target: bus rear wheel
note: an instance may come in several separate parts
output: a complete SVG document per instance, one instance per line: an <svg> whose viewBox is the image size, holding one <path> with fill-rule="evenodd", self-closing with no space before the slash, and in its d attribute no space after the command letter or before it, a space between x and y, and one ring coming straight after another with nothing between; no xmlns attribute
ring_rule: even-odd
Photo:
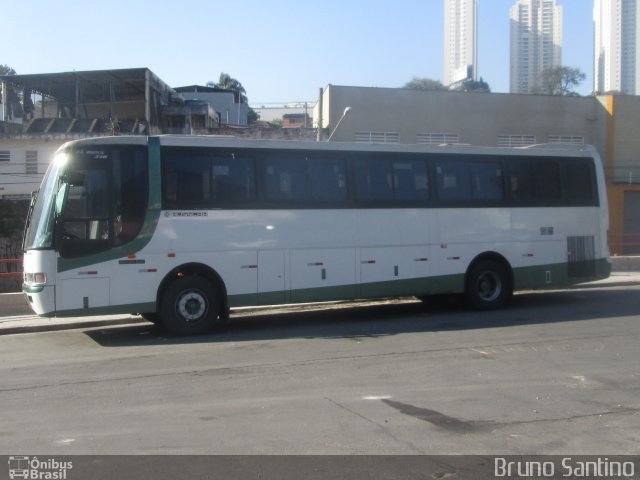
<svg viewBox="0 0 640 480"><path fill-rule="evenodd" d="M488 310L500 308L506 304L511 297L513 288L510 276L506 267L500 263L492 260L484 260L477 263L467 274L465 289L465 295L468 302L473 308L481 310Z"/></svg>
<svg viewBox="0 0 640 480"><path fill-rule="evenodd" d="M162 296L160 314L162 324L171 333L177 335L193 335L205 333L212 330L216 323L221 311L220 297L216 288L209 280L197 275L187 275L173 281L167 288Z"/></svg>

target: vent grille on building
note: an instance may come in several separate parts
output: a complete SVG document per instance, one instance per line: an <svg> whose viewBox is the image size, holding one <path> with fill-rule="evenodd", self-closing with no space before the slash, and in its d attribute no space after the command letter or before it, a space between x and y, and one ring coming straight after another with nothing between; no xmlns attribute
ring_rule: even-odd
<svg viewBox="0 0 640 480"><path fill-rule="evenodd" d="M38 174L38 151L28 150L27 149L25 157L25 174Z"/></svg>
<svg viewBox="0 0 640 480"><path fill-rule="evenodd" d="M498 139L497 144L500 147L516 147L536 144L536 137L533 135L498 135Z"/></svg>
<svg viewBox="0 0 640 480"><path fill-rule="evenodd" d="M443 144L459 144L459 137L457 134L447 133L418 133L416 137L416 143L419 144L440 145Z"/></svg>
<svg viewBox="0 0 640 480"><path fill-rule="evenodd" d="M361 143L399 143L399 132L356 132L356 142Z"/></svg>

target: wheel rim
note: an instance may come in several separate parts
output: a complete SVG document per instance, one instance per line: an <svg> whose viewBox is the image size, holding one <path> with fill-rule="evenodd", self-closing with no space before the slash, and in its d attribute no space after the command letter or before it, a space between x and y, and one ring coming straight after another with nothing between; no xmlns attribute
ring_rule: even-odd
<svg viewBox="0 0 640 480"><path fill-rule="evenodd" d="M500 295L502 291L502 283L500 277L495 272L487 271L480 274L477 279L476 288L478 295L483 301L490 302L496 300Z"/></svg>
<svg viewBox="0 0 640 480"><path fill-rule="evenodd" d="M197 321L205 317L207 313L208 307L207 299L203 293L195 290L191 290L183 293L177 298L175 306L177 315L187 322L192 322Z"/></svg>

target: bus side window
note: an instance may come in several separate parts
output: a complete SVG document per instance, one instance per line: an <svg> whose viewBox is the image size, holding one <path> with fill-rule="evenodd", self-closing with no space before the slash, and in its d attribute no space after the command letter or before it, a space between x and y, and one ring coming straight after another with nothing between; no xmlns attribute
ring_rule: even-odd
<svg viewBox="0 0 640 480"><path fill-rule="evenodd" d="M594 179L593 170L591 162L585 159L566 159L564 163L564 175L565 197L568 202L573 205L594 205L595 196L594 187Z"/></svg>
<svg viewBox="0 0 640 480"><path fill-rule="evenodd" d="M240 157L232 154L227 156L217 156L212 159L211 171L212 187L212 205L217 206L244 203L255 200L255 171L253 159L246 157Z"/></svg>
<svg viewBox="0 0 640 480"><path fill-rule="evenodd" d="M346 165L344 159L312 159L309 164L309 182L311 198L313 201L326 202L338 202L346 200L347 196Z"/></svg>
<svg viewBox="0 0 640 480"><path fill-rule="evenodd" d="M509 174L508 181L512 200L520 202L531 202L533 198L532 166L530 161L514 161L516 160L508 162L508 170Z"/></svg>
<svg viewBox="0 0 640 480"><path fill-rule="evenodd" d="M393 190L391 164L390 160L377 158L369 158L365 159L358 159L356 162L356 196L358 201L371 202L381 202L393 200Z"/></svg>
<svg viewBox="0 0 640 480"><path fill-rule="evenodd" d="M413 201L428 200L429 196L429 188L427 168L426 162L422 160L398 160L393 162L394 190L394 199L400 201Z"/></svg>
<svg viewBox="0 0 640 480"><path fill-rule="evenodd" d="M454 160L447 160L445 161L437 162L436 167L437 178L438 198L441 200L468 200L473 198L471 188L471 182L469 169L465 162Z"/></svg>
<svg viewBox="0 0 640 480"><path fill-rule="evenodd" d="M503 178L501 165L497 162L478 162L469 164L472 184L472 194L474 199L485 200L502 200L504 196Z"/></svg>
<svg viewBox="0 0 640 480"><path fill-rule="evenodd" d="M148 180L147 175L146 158L142 150L123 150L119 152L114 152L114 204L114 245L120 245L134 239L143 226L147 203Z"/></svg>
<svg viewBox="0 0 640 480"><path fill-rule="evenodd" d="M533 171L534 185L534 193L536 201L542 204L551 204L559 202L561 199L560 169L558 160L551 158L539 158L534 160L535 163Z"/></svg>
<svg viewBox="0 0 640 480"><path fill-rule="evenodd" d="M57 236L60 243L59 248L62 257L71 257L98 252L109 248L112 232L109 222L111 196L110 192L109 171L103 166L95 166L88 162L78 161L73 164L69 179L68 196L58 221L59 230Z"/></svg>
<svg viewBox="0 0 640 480"><path fill-rule="evenodd" d="M303 157L299 158L291 157L273 157L265 159L264 165L264 180L265 200L268 202L288 202L305 201L307 197L306 163Z"/></svg>

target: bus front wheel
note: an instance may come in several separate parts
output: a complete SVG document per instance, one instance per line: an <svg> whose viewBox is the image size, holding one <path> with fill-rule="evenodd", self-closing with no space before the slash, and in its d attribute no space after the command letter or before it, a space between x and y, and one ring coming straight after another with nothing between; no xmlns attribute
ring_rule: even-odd
<svg viewBox="0 0 640 480"><path fill-rule="evenodd" d="M496 261L490 260L484 260L479 262L471 268L467 275L465 290L465 296L470 305L474 308L482 310L487 310L499 308L505 305L511 297L513 288L509 273L506 267Z"/></svg>
<svg viewBox="0 0 640 480"><path fill-rule="evenodd" d="M160 314L162 323L167 330L176 335L184 335L201 334L212 330L217 321L221 311L219 295L214 285L207 279L197 275L187 275L173 281L167 288L162 296Z"/></svg>

